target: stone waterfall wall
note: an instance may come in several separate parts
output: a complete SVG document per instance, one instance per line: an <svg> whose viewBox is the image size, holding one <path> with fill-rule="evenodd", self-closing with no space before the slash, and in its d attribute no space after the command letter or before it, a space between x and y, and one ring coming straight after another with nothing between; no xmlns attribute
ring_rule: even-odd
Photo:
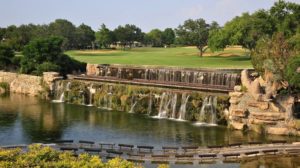
<svg viewBox="0 0 300 168"><path fill-rule="evenodd" d="M9 72L0 72L0 82L8 83L10 87L10 92L18 93L23 94L27 94L33 96L37 96L44 92L46 92L49 88L51 91L53 81L57 80L58 79L63 79L55 72L48 72L44 73L43 77L39 76L28 75Z"/></svg>
<svg viewBox="0 0 300 168"><path fill-rule="evenodd" d="M243 87L237 85L234 89L234 92L229 92L230 100L229 119L229 123L230 127L240 130L247 129L255 131L260 133L264 133L282 135L300 135L300 128L297 124L297 120L293 118L294 107L295 101L293 96L287 95L277 95L276 98L270 99L266 99L262 98L265 97L264 92L261 92L262 89L261 84L262 79L258 78L251 80L248 76L248 74L245 70L242 74L242 81Z"/></svg>

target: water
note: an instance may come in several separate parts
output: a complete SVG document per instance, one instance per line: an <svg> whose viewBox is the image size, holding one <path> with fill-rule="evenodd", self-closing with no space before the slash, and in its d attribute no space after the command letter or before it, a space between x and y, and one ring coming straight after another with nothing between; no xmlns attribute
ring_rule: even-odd
<svg viewBox="0 0 300 168"><path fill-rule="evenodd" d="M198 126L190 122L179 122L171 120L161 120L142 115L133 114L122 112L102 110L95 107L91 107L61 103L57 104L31 97L21 95L11 94L12 96L0 97L0 145L27 144L38 142L52 142L57 139L89 140L99 142L105 142L124 143L138 145L152 145L158 149L163 146L198 145L202 146L211 145L221 145L229 143L253 141L283 140L294 141L300 140L299 138L282 136L266 136L254 133L243 134L241 131L229 131L226 127L218 126ZM206 167L239 167L238 163L227 165L219 163L212 165ZM260 163L253 163L254 166ZM186 167L181 165L176 167Z"/></svg>

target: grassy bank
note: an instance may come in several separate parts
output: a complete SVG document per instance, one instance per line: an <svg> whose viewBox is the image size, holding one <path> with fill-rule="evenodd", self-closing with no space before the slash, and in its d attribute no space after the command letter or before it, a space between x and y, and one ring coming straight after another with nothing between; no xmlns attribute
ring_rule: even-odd
<svg viewBox="0 0 300 168"><path fill-rule="evenodd" d="M228 48L221 52L217 52L213 53L208 50L201 59L198 54L198 50L194 47L179 47L175 48L134 48L130 50L122 51L124 50L79 50L67 51L66 54L80 61L89 63L102 64L117 64L140 65L149 65L172 66L186 67L205 68L251 68L252 66L250 60L250 58L245 50L240 48Z"/></svg>

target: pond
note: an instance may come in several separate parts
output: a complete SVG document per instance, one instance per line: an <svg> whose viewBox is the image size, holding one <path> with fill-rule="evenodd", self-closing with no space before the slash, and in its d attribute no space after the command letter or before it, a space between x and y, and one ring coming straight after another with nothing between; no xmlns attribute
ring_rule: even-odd
<svg viewBox="0 0 300 168"><path fill-rule="evenodd" d="M254 133L244 133L240 131L232 131L223 126L199 126L195 125L191 122L182 122L165 119L152 118L146 115L141 115L124 112L102 110L98 108L61 103L54 103L36 98L22 95L12 94L9 96L4 96L0 98L0 145L27 144L39 142L53 142L53 140L61 139L86 140L98 142L109 142L130 144L137 145L152 145L159 149L163 146L198 145L200 146L215 145L221 145L240 142L245 143L249 141L260 141L281 140L296 141L300 138L283 136L267 136Z"/></svg>

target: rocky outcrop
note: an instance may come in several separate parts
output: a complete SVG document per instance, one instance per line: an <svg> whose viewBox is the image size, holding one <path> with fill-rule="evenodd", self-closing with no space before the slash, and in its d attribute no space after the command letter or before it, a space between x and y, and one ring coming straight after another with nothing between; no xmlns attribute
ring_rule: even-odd
<svg viewBox="0 0 300 168"><path fill-rule="evenodd" d="M96 64L87 64L86 69L86 73L88 76L92 76L99 75L99 67L98 66L100 65Z"/></svg>
<svg viewBox="0 0 300 168"><path fill-rule="evenodd" d="M25 94L33 96L37 96L41 94L43 92L47 92L48 89L51 89L52 85L55 80L62 79L62 77L60 77L58 73L54 72L48 72L44 73L43 77L30 75L13 73L9 72L0 72L0 82L4 82L9 84L10 92Z"/></svg>
<svg viewBox="0 0 300 168"><path fill-rule="evenodd" d="M245 87L248 89L242 89L242 86L236 86L233 92L229 93L230 98L229 119L229 124L232 128L240 130L245 128L245 127L253 131L279 135L300 135L298 125L294 120L293 116L295 100L294 96L286 95L277 95L276 89L281 88L281 86L279 86L274 82L265 81L263 78L259 77L252 79L249 76L246 70L242 72L241 79L243 87ZM267 78L271 78L270 76Z"/></svg>

